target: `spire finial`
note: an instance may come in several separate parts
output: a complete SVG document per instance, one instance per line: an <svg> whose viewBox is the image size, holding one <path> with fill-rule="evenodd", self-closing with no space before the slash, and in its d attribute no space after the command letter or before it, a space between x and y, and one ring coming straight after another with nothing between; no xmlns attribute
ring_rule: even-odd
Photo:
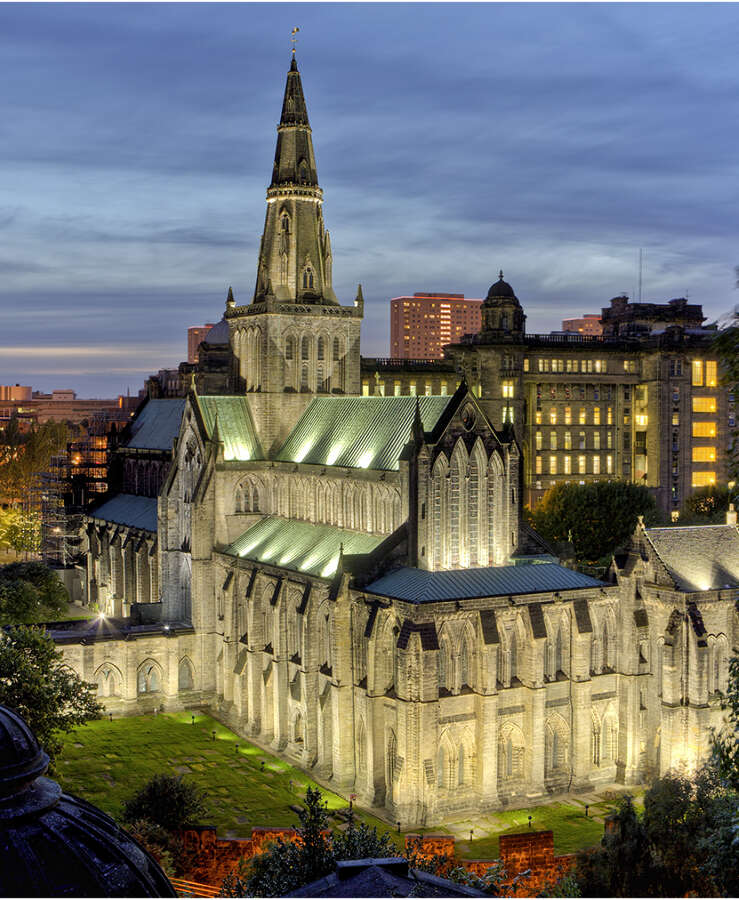
<svg viewBox="0 0 739 900"><path fill-rule="evenodd" d="M499 274L499 280L502 281L503 281L504 275L503 271L504 270L500 269Z"/></svg>
<svg viewBox="0 0 739 900"><path fill-rule="evenodd" d="M296 44L298 39L296 36L300 29L299 27L293 27L291 34L292 52L293 60L296 52Z"/></svg>

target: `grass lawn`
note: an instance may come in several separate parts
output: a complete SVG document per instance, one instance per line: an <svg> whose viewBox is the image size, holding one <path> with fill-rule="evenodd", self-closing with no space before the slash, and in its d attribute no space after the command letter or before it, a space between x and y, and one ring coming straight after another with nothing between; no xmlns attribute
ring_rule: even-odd
<svg viewBox="0 0 739 900"><path fill-rule="evenodd" d="M244 740L207 715L196 714L193 726L190 712L98 720L76 729L66 737L64 750L57 762L57 773L64 790L80 796L117 818L124 802L152 776L160 773L184 775L207 791L211 812L206 823L216 826L221 837L249 837L252 826L296 826L300 821L290 805L300 805L308 786L320 787L300 770ZM428 832L455 833L457 850L462 858L497 858L499 834L528 831L528 815L532 816L532 829L554 831L555 853L567 853L598 843L603 833L603 824L585 817L582 804L564 802L522 810L502 810L483 817L422 829ZM358 809L357 818L398 839L394 827ZM347 800L321 787L330 812L347 807ZM591 806L591 814L605 815L616 804L605 802ZM336 828L344 820L332 814L331 825ZM469 838L469 828L475 828L472 842Z"/></svg>

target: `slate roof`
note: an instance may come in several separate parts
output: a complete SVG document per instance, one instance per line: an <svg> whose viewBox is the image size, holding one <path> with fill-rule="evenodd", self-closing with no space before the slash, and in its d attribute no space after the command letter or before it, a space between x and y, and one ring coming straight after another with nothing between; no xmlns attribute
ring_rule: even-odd
<svg viewBox="0 0 739 900"><path fill-rule="evenodd" d="M125 445L130 448L171 451L174 438L178 435L185 404L185 398L149 399L138 416L130 424L131 439Z"/></svg>
<svg viewBox="0 0 739 900"><path fill-rule="evenodd" d="M370 593L417 603L460 599L543 593L552 591L602 587L603 583L583 574L552 563L534 565L493 567L432 572L406 567L392 571L368 585L364 590Z"/></svg>
<svg viewBox="0 0 739 900"><path fill-rule="evenodd" d="M316 398L307 409L277 454L277 460L343 467L397 470L401 453L411 436L417 400L424 430L431 431L452 399L450 396L348 397L341 396Z"/></svg>
<svg viewBox="0 0 739 900"><path fill-rule="evenodd" d="M197 396L197 402L204 422L208 437L212 437L216 416L220 438L224 445L224 459L244 461L263 458L262 450L258 439L249 408L248 399L244 396Z"/></svg>
<svg viewBox="0 0 739 900"><path fill-rule="evenodd" d="M157 529L157 499L135 495L122 493L105 502L88 514L90 518L103 521L130 526L156 533Z"/></svg>
<svg viewBox="0 0 739 900"><path fill-rule="evenodd" d="M274 517L265 517L248 529L226 549L227 554L257 561L321 577L331 577L336 570L341 546L345 555L370 553L383 541L385 537L344 530L333 527Z"/></svg>
<svg viewBox="0 0 739 900"><path fill-rule="evenodd" d="M673 579L678 589L688 592L720 589L739 586L739 531L735 526L725 525L690 526L644 529L647 539Z"/></svg>

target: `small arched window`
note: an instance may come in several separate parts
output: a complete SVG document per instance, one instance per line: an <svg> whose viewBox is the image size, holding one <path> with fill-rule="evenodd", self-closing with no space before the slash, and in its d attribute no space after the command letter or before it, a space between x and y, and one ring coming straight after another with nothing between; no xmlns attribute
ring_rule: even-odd
<svg viewBox="0 0 739 900"><path fill-rule="evenodd" d="M138 693L151 693L160 691L161 687L159 672L156 666L152 663L145 664L139 669L138 678Z"/></svg>
<svg viewBox="0 0 739 900"><path fill-rule="evenodd" d="M283 214L281 218L281 231L284 233L289 233L290 227L290 222L288 214Z"/></svg>
<svg viewBox="0 0 739 900"><path fill-rule="evenodd" d="M184 657L179 663L178 672L178 686L179 690L193 690L194 686L192 668L189 661Z"/></svg>
<svg viewBox="0 0 739 900"><path fill-rule="evenodd" d="M340 357L340 342L338 337L335 337L333 341L333 361L339 361Z"/></svg>
<svg viewBox="0 0 739 900"><path fill-rule="evenodd" d="M324 360L325 350L325 342L323 337L319 337L317 343L317 360Z"/></svg>
<svg viewBox="0 0 739 900"><path fill-rule="evenodd" d="M301 344L301 356L303 360L308 360L310 356L310 341L307 336L303 336Z"/></svg>
<svg viewBox="0 0 739 900"><path fill-rule="evenodd" d="M314 275L312 267L305 267L303 274L303 289L309 290L314 288Z"/></svg>
<svg viewBox="0 0 739 900"><path fill-rule="evenodd" d="M558 672L563 671L563 643L562 628L560 624L558 629L555 644L555 650L554 673L556 677Z"/></svg>
<svg viewBox="0 0 739 900"><path fill-rule="evenodd" d="M465 781L465 754L464 745L460 745L459 749L458 758L458 785L460 786L464 785Z"/></svg>
<svg viewBox="0 0 739 900"><path fill-rule="evenodd" d="M468 646L466 640L463 640L460 650L459 664L460 678L460 688L470 684L470 666Z"/></svg>
<svg viewBox="0 0 739 900"><path fill-rule="evenodd" d="M446 760L446 754L444 746L440 744L437 756L437 786L441 788L445 786Z"/></svg>
<svg viewBox="0 0 739 900"><path fill-rule="evenodd" d="M518 677L518 659L517 642L515 630L511 634L509 655L510 673L510 682L513 682L514 679Z"/></svg>
<svg viewBox="0 0 739 900"><path fill-rule="evenodd" d="M291 336L287 336L285 344L285 356L286 360L293 360L295 356L295 339Z"/></svg>

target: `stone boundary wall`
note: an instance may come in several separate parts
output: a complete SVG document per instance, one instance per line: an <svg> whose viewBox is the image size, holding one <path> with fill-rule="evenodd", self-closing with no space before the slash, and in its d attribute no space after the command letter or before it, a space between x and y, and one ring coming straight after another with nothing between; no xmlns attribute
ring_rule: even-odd
<svg viewBox="0 0 739 900"><path fill-rule="evenodd" d="M252 827L251 838L218 838L215 826L200 826L182 830L181 837L190 862L184 878L218 887L226 876L236 870L241 859L248 860L264 851L267 845L277 840L294 841L298 833L291 827ZM531 832L500 836L500 858L508 874L507 892L509 896L522 897L536 896L544 887L555 882L573 867L575 854L554 855L553 831ZM417 853L423 857L441 856L448 858L451 865L462 865L470 871L481 876L499 860L463 860L456 857L455 837L447 834L430 833L423 835L405 834L406 849L417 842ZM520 880L517 876L527 871L532 874Z"/></svg>

